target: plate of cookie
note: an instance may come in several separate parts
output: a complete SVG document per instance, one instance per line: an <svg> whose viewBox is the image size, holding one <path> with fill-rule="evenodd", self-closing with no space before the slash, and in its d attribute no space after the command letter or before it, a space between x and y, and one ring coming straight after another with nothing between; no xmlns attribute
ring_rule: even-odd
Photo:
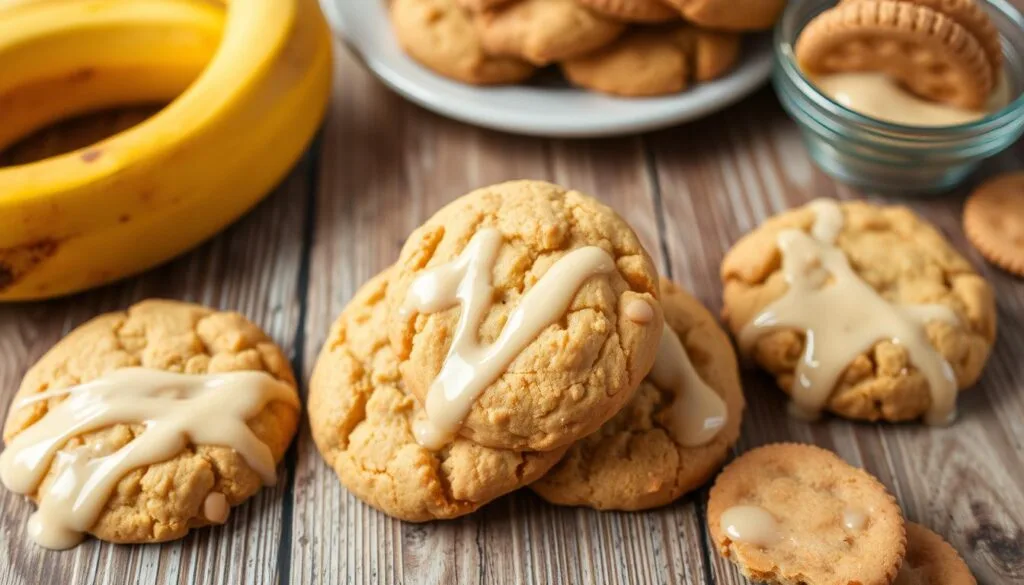
<svg viewBox="0 0 1024 585"><path fill-rule="evenodd" d="M680 0L404 0L352 2L341 0L320 0L326 15L345 42L385 84L406 98L441 115L486 128L519 134L553 137L592 137L628 134L662 128L703 117L736 102L762 85L769 78L773 62L770 36L762 31L772 27L785 3L781 0L764 1Z"/></svg>

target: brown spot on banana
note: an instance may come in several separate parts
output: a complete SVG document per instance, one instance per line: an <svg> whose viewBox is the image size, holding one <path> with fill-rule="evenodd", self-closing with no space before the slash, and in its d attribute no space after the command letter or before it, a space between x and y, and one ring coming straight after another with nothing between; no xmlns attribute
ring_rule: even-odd
<svg viewBox="0 0 1024 585"><path fill-rule="evenodd" d="M9 248L0 249L0 292L2 292L17 282L43 261L55 254L60 247L61 241L50 239L44 239L26 244Z"/></svg>

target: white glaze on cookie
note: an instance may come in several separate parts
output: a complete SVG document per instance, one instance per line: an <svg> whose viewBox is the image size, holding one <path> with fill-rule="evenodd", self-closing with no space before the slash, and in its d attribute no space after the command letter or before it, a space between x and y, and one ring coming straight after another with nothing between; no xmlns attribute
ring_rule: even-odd
<svg viewBox="0 0 1024 585"><path fill-rule="evenodd" d="M97 520L118 482L131 470L172 459L190 444L222 446L234 449L268 486L276 481L275 461L271 449L252 432L246 422L272 402L279 401L299 409L298 397L292 387L263 372L248 371L203 375L193 375L141 368L122 368L85 384L64 389L41 392L14 403L14 410L56 398L64 398L60 403L52 404L40 419L16 436L0 456L0 477L7 488L19 494L37 494L38 508L28 522L29 535L41 546L62 550L76 545ZM144 424L146 429L116 451L99 444L64 449L70 439L117 424ZM42 485L51 467L53 478Z"/></svg>
<svg viewBox="0 0 1024 585"><path fill-rule="evenodd" d="M669 431L677 442L687 448L709 443L724 426L727 420L727 408L723 399L702 380L689 358L677 334L665 323L656 358L652 369L648 376L655 385L664 390L674 389L674 397L671 408Z"/></svg>
<svg viewBox="0 0 1024 585"><path fill-rule="evenodd" d="M763 547L769 546L778 540L780 536L778 523L772 514L766 510L756 505L737 505L724 510L720 518L721 529L732 540L736 542L748 543Z"/></svg>
<svg viewBox="0 0 1024 585"><path fill-rule="evenodd" d="M580 287L591 277L616 270L613 258L601 248L589 246L570 251L553 264L544 275L524 296L510 315L498 338L490 345L480 345L477 332L492 303L493 288L491 276L503 238L498 229L486 228L476 233L460 256L449 262L426 271L415 279L401 309L403 314L438 312L460 304L461 312L449 351L440 372L431 384L425 403L426 419L417 422L414 430L418 442L428 449L437 450L452 440L482 390L501 376L518 354L544 330L564 315Z"/></svg>
<svg viewBox="0 0 1024 585"><path fill-rule="evenodd" d="M853 270L844 252L834 244L842 228L842 210L834 200L819 200L811 204L817 215L810 235L798 229L789 229L778 233L777 242L782 255L782 269L789 287L785 294L762 310L739 334L741 349L749 353L762 335L778 329L795 328L806 333L805 349L795 371L790 412L804 418L815 418L825 406L843 371L857 356L867 351L879 341L887 339L905 348L912 364L928 379L932 401L924 419L929 424L946 424L954 418L957 386L953 369L930 343L925 330L926 323L937 320L956 325L960 322L953 311L942 305L894 305L882 297Z"/></svg>

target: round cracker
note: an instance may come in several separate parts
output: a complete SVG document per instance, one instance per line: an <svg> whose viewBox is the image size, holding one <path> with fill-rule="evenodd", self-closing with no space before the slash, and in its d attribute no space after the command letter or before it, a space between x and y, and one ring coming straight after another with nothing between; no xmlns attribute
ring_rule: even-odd
<svg viewBox="0 0 1024 585"><path fill-rule="evenodd" d="M972 193L964 206L963 225L967 237L986 259L1000 267L1019 276L1024 276L1024 171L1000 175L985 182Z"/></svg>

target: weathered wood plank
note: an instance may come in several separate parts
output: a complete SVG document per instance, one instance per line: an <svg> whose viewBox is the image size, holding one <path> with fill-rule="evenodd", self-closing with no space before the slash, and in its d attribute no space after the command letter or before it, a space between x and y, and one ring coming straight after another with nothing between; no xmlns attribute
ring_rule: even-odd
<svg viewBox="0 0 1024 585"><path fill-rule="evenodd" d="M301 301L299 271L304 253L302 237L312 161L308 156L274 194L224 233L181 258L141 276L88 293L48 302L0 305L0 405L6 410L25 371L59 338L79 324L103 312L121 309L145 297L175 298L240 311L270 333L287 352L294 352ZM195 531L182 541L152 546L117 546L90 540L70 551L58 552L38 548L24 537L25 525L32 506L21 497L0 489L0 513L5 519L0 538L0 584L59 583L268 583L276 580L279 543L283 533L282 512L289 481L289 470L283 464L278 487L267 489L235 510L226 526ZM8 154L8 162L23 162L127 126L147 115L143 110L73 123L35 137Z"/></svg>

